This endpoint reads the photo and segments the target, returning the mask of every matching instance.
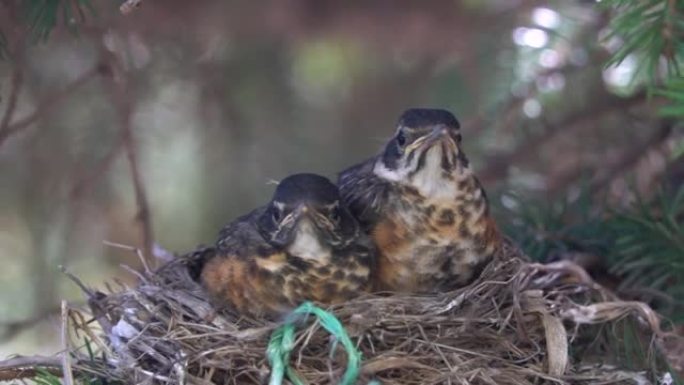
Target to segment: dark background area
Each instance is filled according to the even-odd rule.
[[[533,253],[541,259],[564,258],[564,254],[597,254],[582,242],[599,234],[590,220],[603,218],[604,210],[624,210],[640,197],[648,200],[664,185],[674,189],[682,182],[682,131],[675,121],[659,117],[656,111],[665,101],[644,91],[648,75],[637,75],[638,58],[630,55],[617,66],[604,66],[623,43],[616,37],[609,38],[609,12],[590,1],[482,0],[456,1],[341,1],[323,0],[147,1],[126,16],[119,11],[120,2],[104,1],[78,12],[60,13],[54,30],[42,38],[23,23],[21,1],[0,1],[0,26],[6,45],[0,71],[0,318],[0,354],[57,351],[58,324],[53,318],[62,297],[81,302],[79,291],[58,269],[61,264],[88,284],[100,287],[115,276],[128,283],[135,278],[120,268],[121,263],[141,268],[133,252],[103,244],[104,240],[138,247],[150,253],[153,241],[168,251],[185,252],[202,243],[211,243],[222,225],[270,198],[274,182],[294,172],[310,171],[335,178],[338,171],[376,153],[392,132],[402,110],[415,106],[447,108],[461,120],[466,153],[489,193],[502,226],[510,232],[531,223],[532,232],[511,235],[544,245]],[[581,233],[575,244],[561,237]]]

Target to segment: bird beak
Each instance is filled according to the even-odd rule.
[[[442,139],[443,138],[448,138],[449,136],[449,130],[446,126],[442,125],[441,125],[434,127],[430,134],[427,135],[426,141],[426,145],[431,145],[436,142]]]
[[[277,232],[272,236],[271,241],[283,247],[291,242],[293,238],[294,232],[296,230],[301,219],[308,216],[311,211],[305,204],[301,204],[284,218],[280,224]]]
[[[320,233],[330,231],[336,226],[328,220],[328,218],[316,210],[303,204],[294,209],[295,225],[298,225],[301,221],[306,221],[310,223],[316,231]]]
[[[305,204],[301,204],[295,209],[297,217],[300,217],[307,214],[309,212],[309,208]]]
[[[304,217],[308,216],[312,211],[308,206],[304,204],[300,204],[291,214],[288,222],[292,222],[290,223],[295,224],[298,222]]]
[[[309,212],[308,206],[301,204],[294,210],[287,215],[282,221],[280,225],[282,227],[288,227],[293,226],[304,216]]]
[[[431,132],[425,135],[418,139],[410,146],[409,151],[416,149],[424,150],[430,148],[434,144],[444,139],[445,138],[450,139],[449,128],[444,125],[438,125],[433,128]],[[453,142],[451,139],[449,142]]]
[[[307,217],[313,211],[303,203],[294,210],[284,218],[280,225],[281,228],[293,227],[297,225],[297,224],[303,217]]]

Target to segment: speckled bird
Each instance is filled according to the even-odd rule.
[[[272,316],[287,313],[306,299],[325,305],[342,302],[355,297],[369,289],[369,278],[374,257],[374,245],[341,201],[337,187],[325,177],[313,174],[295,174],[279,182],[272,199],[268,204],[236,219],[222,230],[216,245],[201,266],[200,280],[218,307],[229,306],[242,313],[260,316]]]
[[[463,286],[472,281],[502,246],[503,239],[490,213],[487,198],[461,147],[461,135],[459,122],[449,111],[438,109],[409,109],[403,113],[398,122],[395,135],[388,141],[380,154],[342,172],[338,183],[344,202],[372,238],[378,249],[377,269],[373,278],[376,290],[418,293],[444,291]]]

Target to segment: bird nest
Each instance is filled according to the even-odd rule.
[[[668,370],[681,370],[684,351],[678,337],[661,329],[662,320],[643,303],[621,301],[593,282],[580,267],[567,262],[546,265],[534,264],[512,256],[497,259],[485,269],[477,281],[465,288],[434,295],[368,295],[325,309],[340,321],[344,331],[362,357],[352,384],[426,384],[655,383],[667,380]],[[79,375],[129,383],[208,384],[242,384],[279,383],[267,354],[272,336],[283,322],[245,317],[227,312],[215,312],[198,284],[192,280],[180,258],[154,271],[140,273],[138,286],[107,285],[108,293],[88,291],[89,309],[70,309],[68,315],[70,370]],[[350,363],[349,354],[314,316],[301,316],[294,323],[296,330],[289,344],[284,383],[339,384]],[[633,355],[628,368],[619,357],[623,354],[627,330],[637,330],[636,339],[645,349],[642,355]]]

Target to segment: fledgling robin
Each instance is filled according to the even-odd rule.
[[[380,154],[341,173],[338,183],[344,202],[375,242],[378,250],[377,271],[374,278],[376,289],[413,293],[442,291],[466,285],[474,279],[502,245],[502,238],[494,221],[490,216],[486,194],[471,168],[461,146],[461,136],[459,122],[450,112],[439,109],[409,109],[400,117],[396,133]]]
[[[342,302],[357,296],[369,289],[369,277],[374,259],[374,246],[347,209],[342,203],[337,187],[325,177],[313,174],[296,174],[286,178],[279,183],[270,203],[232,222],[222,230],[215,248],[201,268],[200,281],[217,304],[232,306],[241,313],[272,316],[288,312],[307,299],[324,305]]]

